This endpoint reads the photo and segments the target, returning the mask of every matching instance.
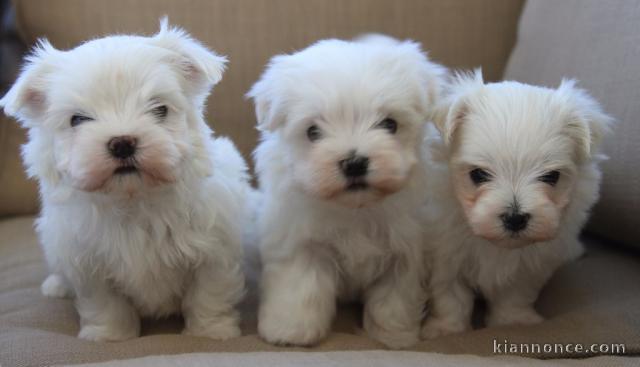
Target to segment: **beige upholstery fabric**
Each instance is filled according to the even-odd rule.
[[[614,134],[606,143],[606,151],[610,158],[604,165],[604,182],[601,199],[595,210],[589,229],[615,240],[640,247],[640,172],[640,143],[640,41],[640,0],[618,1],[580,0],[549,1],[530,0],[527,4],[521,20],[518,43],[510,60],[505,77],[529,83],[557,86],[563,77],[575,78],[599,100],[608,112],[618,120]]]
[[[398,37],[415,39],[424,43],[434,59],[453,67],[483,66],[489,78],[499,78],[514,42],[517,22],[523,0],[483,0],[470,3],[463,0],[438,1],[402,0],[397,1],[377,0],[308,0],[303,2],[295,0],[120,0],[98,1],[68,0],[14,0],[20,31],[30,45],[39,37],[48,37],[58,48],[70,48],[85,40],[111,33],[139,32],[149,34],[157,30],[159,16],[169,15],[171,22],[182,26],[214,50],[230,57],[228,71],[209,102],[208,119],[219,134],[229,135],[248,159],[256,143],[253,106],[244,96],[251,84],[255,82],[268,59],[275,54],[293,51],[321,38],[332,37],[351,37],[364,32],[385,32]],[[10,181],[0,194],[0,215],[33,213],[37,206],[35,184],[24,182],[17,156],[17,143],[24,135],[13,126],[7,128],[0,125],[0,131],[8,129],[10,135],[4,134],[13,144],[0,146],[0,184]]]
[[[291,52],[319,39],[330,37],[352,37],[364,32],[382,32],[403,38],[410,38],[423,42],[435,60],[453,67],[483,66],[489,78],[498,78],[501,74],[514,42],[517,23],[523,0],[482,0],[470,2],[462,0],[400,0],[396,1],[380,0],[189,0],[185,1],[159,0],[114,0],[104,1],[60,0],[53,2],[46,0],[15,1],[19,26],[26,41],[32,44],[37,37],[48,37],[58,48],[70,48],[84,40],[115,32],[139,32],[150,34],[158,30],[158,17],[168,14],[172,23],[182,26],[207,45],[218,52],[229,56],[229,68],[209,101],[209,120],[218,133],[231,136],[247,158],[257,142],[253,106],[243,96],[256,80],[270,57],[278,53]]]
[[[639,361],[633,358],[613,357],[597,357],[581,360],[552,360],[544,361],[518,357],[481,357],[466,355],[447,355],[432,353],[376,351],[312,353],[287,352],[283,353],[253,353],[233,354],[227,353],[191,354],[172,356],[159,356],[82,365],[75,366],[98,367],[160,367],[179,366],[202,367],[210,366],[225,367],[248,366],[275,367],[295,367],[299,366],[318,367],[345,365],[351,367],[457,367],[461,366],[470,367],[569,367],[573,366],[590,367],[637,366]]]
[[[265,343],[256,336],[255,299],[255,281],[248,301],[243,307],[243,337],[219,343],[208,339],[178,335],[182,323],[178,318],[158,321],[146,320],[143,325],[143,336],[129,341],[116,343],[96,343],[77,339],[78,319],[71,300],[43,298],[38,287],[47,274],[33,229],[31,217],[0,221],[0,363],[3,367],[14,366],[35,366],[49,364],[80,363],[139,357],[149,355],[208,352],[311,351],[315,352],[382,349],[381,345],[363,335],[359,327],[360,314],[357,306],[342,306],[330,337],[315,348],[279,348]],[[492,356],[494,338],[499,342],[522,343],[526,342],[549,343],[626,343],[626,353],[640,353],[640,264],[637,258],[593,249],[586,257],[560,271],[544,291],[538,304],[538,309],[548,320],[536,326],[484,329],[423,342],[415,347],[415,351]],[[530,357],[586,357],[586,355],[531,354]]]
[[[0,217],[11,215],[27,214],[37,212],[38,203],[37,185],[35,181],[31,180],[27,180],[20,157],[20,146],[25,140],[25,132],[18,124],[0,113]]]

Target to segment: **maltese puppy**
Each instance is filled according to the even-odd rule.
[[[408,41],[400,42],[384,36],[368,36],[355,41],[323,40],[295,54],[274,56],[265,72],[248,94],[255,102],[261,141],[255,152],[256,167],[263,196],[258,221],[261,255],[264,266],[258,329],[261,336],[269,342],[277,344],[312,345],[328,335],[336,310],[336,300],[361,298],[364,303],[364,328],[370,336],[392,348],[408,347],[419,341],[419,326],[426,294],[422,284],[421,227],[418,214],[424,193],[425,176],[422,143],[424,130],[439,92],[443,69],[429,61],[418,44]]]
[[[583,252],[578,236],[592,206],[597,200],[601,174],[597,164],[603,158],[599,151],[599,142],[612,120],[585,91],[576,88],[573,81],[565,81],[555,90],[510,82],[484,85],[480,71],[473,74],[457,76],[434,121],[442,136],[442,145],[430,144],[434,153],[427,168],[431,174],[427,211],[430,217],[427,224],[430,268],[430,313],[422,332],[426,339],[470,329],[470,319],[476,290],[486,298],[489,308],[486,325],[534,324],[543,319],[532,307],[541,288],[559,266],[579,256]]]
[[[18,80],[0,102],[7,114],[17,117],[29,131],[29,141],[23,148],[23,157],[29,174],[39,180],[43,209],[36,225],[51,273],[42,286],[43,294],[50,296],[75,295],[76,308],[80,316],[80,338],[98,341],[116,341],[136,337],[140,331],[140,316],[161,317],[181,311],[185,319],[184,333],[224,340],[240,335],[236,305],[244,294],[244,279],[241,269],[242,219],[245,213],[245,198],[249,189],[245,163],[233,144],[226,138],[213,139],[203,117],[203,105],[211,87],[221,79],[226,60],[210,51],[179,29],[170,27],[164,19],[159,33],[152,37],[115,36],[94,40],[68,51],[57,50],[44,40],[35,48]]]

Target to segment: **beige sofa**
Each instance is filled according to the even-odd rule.
[[[604,164],[605,176],[601,200],[584,235],[589,250],[583,258],[561,269],[544,290],[536,307],[548,319],[539,325],[524,327],[479,328],[471,332],[422,342],[411,350],[424,353],[366,352],[384,347],[360,333],[358,305],[342,306],[330,337],[314,348],[278,348],[261,341],[255,333],[255,282],[243,308],[243,337],[223,342],[179,335],[181,319],[144,320],[141,338],[119,343],[94,343],[77,339],[78,319],[71,300],[45,299],[38,289],[47,272],[32,226],[38,203],[35,183],[26,179],[19,159],[19,146],[26,137],[16,123],[0,114],[0,365],[4,367],[96,362],[154,355],[225,352],[140,360],[134,365],[190,364],[250,365],[345,364],[356,365],[539,365],[534,360],[503,358],[494,354],[494,343],[625,344],[626,359],[609,356],[575,362],[554,360],[554,365],[640,365],[640,361],[628,357],[640,353],[640,179],[640,154],[640,45],[640,1],[552,0],[402,0],[398,1],[380,0],[115,0],[105,1],[63,0],[15,0],[14,4],[20,37],[27,45],[46,35],[58,48],[69,48],[86,39],[114,32],[155,32],[160,15],[168,14],[172,22],[182,26],[215,50],[229,56],[230,66],[208,103],[208,119],[218,134],[232,136],[248,159],[256,141],[252,105],[242,97],[272,55],[298,49],[318,39],[329,37],[351,37],[363,32],[381,32],[422,42],[434,60],[454,68],[482,67],[488,80],[512,79],[555,87],[564,76],[579,79],[618,121],[615,132],[605,146],[611,159]],[[559,351],[512,354],[536,358],[583,358],[605,353],[573,353]],[[482,355],[491,359],[464,356],[460,354]],[[271,353],[287,351],[306,354]],[[3,73],[12,71],[0,66]]]

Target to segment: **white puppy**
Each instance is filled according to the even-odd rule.
[[[425,291],[421,285],[422,272],[419,210],[424,194],[425,176],[422,147],[424,127],[439,93],[442,68],[430,62],[417,44],[409,41],[401,42],[382,36],[370,36],[357,41],[323,40],[295,54],[275,56],[260,80],[247,95],[255,99],[258,122],[262,140],[255,153],[256,164],[264,199],[258,221],[264,267],[258,329],[261,336],[270,342],[279,344],[312,345],[328,334],[336,309],[336,298],[362,298],[364,305],[364,328],[372,337],[393,348],[407,347],[418,341]]]
[[[426,227],[429,233],[427,258],[431,263],[430,291],[432,298],[428,318],[423,330],[423,337],[430,338],[469,329],[475,290],[486,298],[489,306],[488,325],[531,324],[543,320],[532,307],[541,288],[559,266],[579,256],[583,249],[577,237],[597,197],[601,175],[598,164],[602,157],[599,153],[599,142],[611,120],[584,91],[575,87],[573,81],[565,81],[555,90],[510,82],[484,85],[481,74],[478,70],[475,74],[457,76],[435,122],[443,137],[444,147],[437,148],[428,168],[431,173],[430,197],[427,207],[430,217]]]
[[[121,340],[138,336],[140,328],[139,316],[161,317],[181,311],[186,319],[184,333],[222,339],[239,336],[238,315],[233,307],[243,296],[244,279],[241,269],[241,229],[248,186],[245,162],[230,141],[224,138],[214,140],[203,118],[203,104],[212,86],[221,79],[226,60],[208,50],[180,29],[170,28],[163,20],[160,32],[153,37],[115,36],[94,40],[68,51],[55,50],[47,41],[41,41],[28,59],[22,74],[0,103],[8,114],[16,116],[29,131],[29,140],[22,150],[29,175],[39,180],[42,200],[42,212],[37,222],[37,228],[52,275],[42,284],[43,294],[53,296],[75,295],[81,326],[79,337],[99,341]]]

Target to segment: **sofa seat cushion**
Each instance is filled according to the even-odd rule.
[[[366,337],[360,329],[360,311],[358,306],[342,306],[330,337],[314,348],[282,348],[269,345],[256,336],[256,302],[255,279],[250,281],[251,287],[247,301],[242,305],[243,319],[243,337],[222,342],[179,335],[182,323],[178,317],[164,320],[144,320],[140,338],[118,343],[95,343],[76,338],[79,326],[72,300],[44,298],[40,292],[40,284],[48,273],[33,228],[33,217],[24,217],[0,221],[0,366],[30,366],[93,362],[153,355],[205,352],[312,351],[362,350],[383,349],[382,345]],[[544,291],[538,303],[538,310],[548,319],[541,324],[528,327],[509,327],[475,330],[471,332],[425,341],[414,347],[414,351],[460,354],[494,355],[494,340],[498,343],[580,343],[587,344],[626,343],[626,354],[640,353],[640,259],[629,254],[603,250],[602,244],[593,243],[585,257],[559,271]],[[586,357],[586,354],[555,353],[524,354],[530,357]]]
[[[376,351],[357,351],[313,352],[309,353],[293,352],[270,353],[266,352],[242,353],[198,353],[166,356],[154,356],[123,360],[119,360],[78,365],[73,365],[80,367],[162,367],[185,366],[197,367],[216,366],[230,366],[291,367],[303,366],[308,367],[342,366],[357,367],[457,367],[461,366],[470,367],[601,367],[605,366],[630,367],[638,365],[638,360],[632,357],[602,356],[583,359],[569,359],[535,360],[523,357],[507,356],[482,357],[470,355],[449,355],[434,353],[399,351]]]

